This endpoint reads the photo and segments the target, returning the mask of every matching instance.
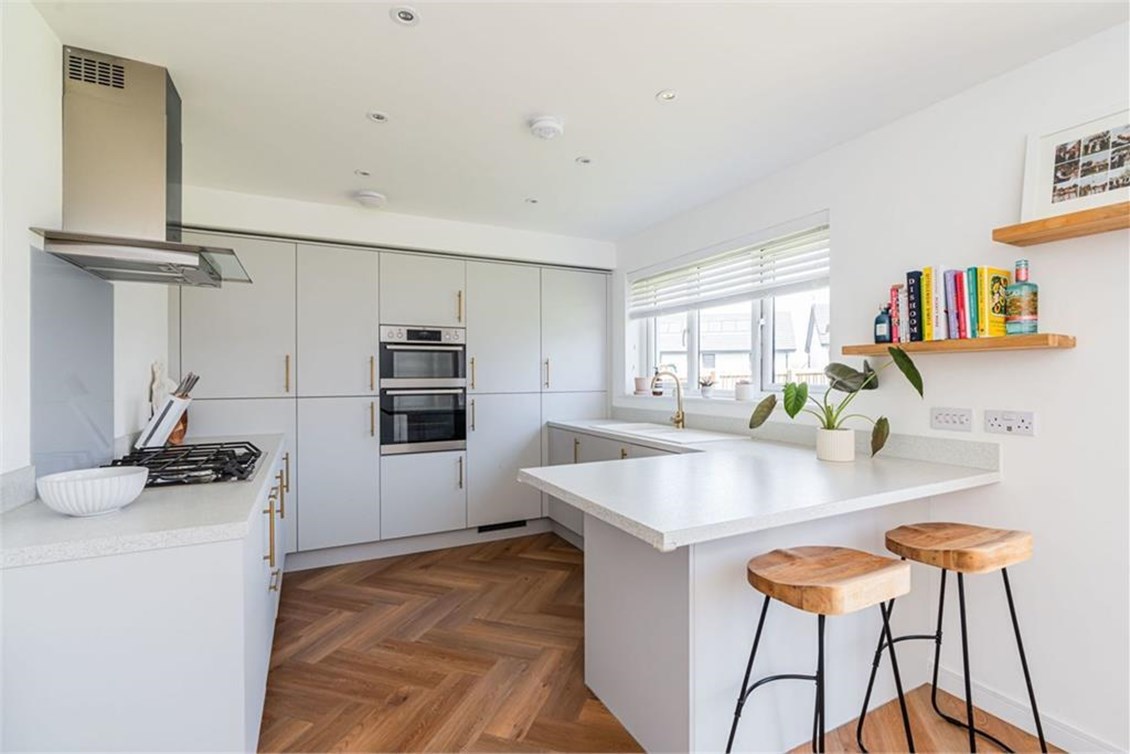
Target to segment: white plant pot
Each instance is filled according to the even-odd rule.
[[[737,383],[735,387],[735,399],[739,401],[749,401],[753,399],[753,391],[752,384],[748,383]]]
[[[855,435],[854,431],[847,429],[830,430],[822,428],[817,430],[817,441],[816,448],[817,458],[824,461],[841,462],[852,462],[855,458]]]
[[[712,385],[710,386],[700,386],[701,390],[701,397],[706,398],[712,398],[714,390],[714,386]]]

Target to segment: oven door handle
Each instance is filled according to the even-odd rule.
[[[399,350],[408,351],[463,351],[465,346],[459,345],[409,345],[383,344],[383,348],[393,351]]]
[[[383,395],[391,396],[414,395],[453,395],[464,394],[466,390],[459,388],[453,389],[398,389],[400,390],[387,389],[383,391]]]

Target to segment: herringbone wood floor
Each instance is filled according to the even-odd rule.
[[[639,746],[583,683],[583,581],[581,552],[551,533],[478,545],[287,574],[284,581],[259,747],[261,751],[370,751],[393,752],[440,751],[515,752],[554,751],[603,752],[640,751]],[[968,746],[964,733],[933,716],[927,686],[908,694],[918,751],[961,752]],[[869,714],[865,739],[873,753],[905,748],[897,702],[890,702]],[[978,723],[1022,752],[1035,750],[1032,737],[978,710]],[[828,751],[856,751],[853,722],[827,733]],[[961,702],[943,694],[943,710],[963,716]],[[794,751],[809,749],[806,741]]]

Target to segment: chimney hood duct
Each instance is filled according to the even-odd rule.
[[[67,46],[63,50],[63,230],[32,229],[36,246],[106,280],[220,288],[221,282],[252,282],[233,250],[180,243],[181,195],[181,100],[166,68]]]

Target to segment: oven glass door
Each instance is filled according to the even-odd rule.
[[[404,453],[443,450],[457,450],[466,448],[466,397],[464,389],[385,389],[381,391],[380,432],[382,454]]]
[[[380,349],[380,372],[383,387],[405,387],[412,383],[419,384],[422,379],[435,387],[441,384],[454,387],[463,385],[466,375],[464,346],[458,345],[382,343]]]

